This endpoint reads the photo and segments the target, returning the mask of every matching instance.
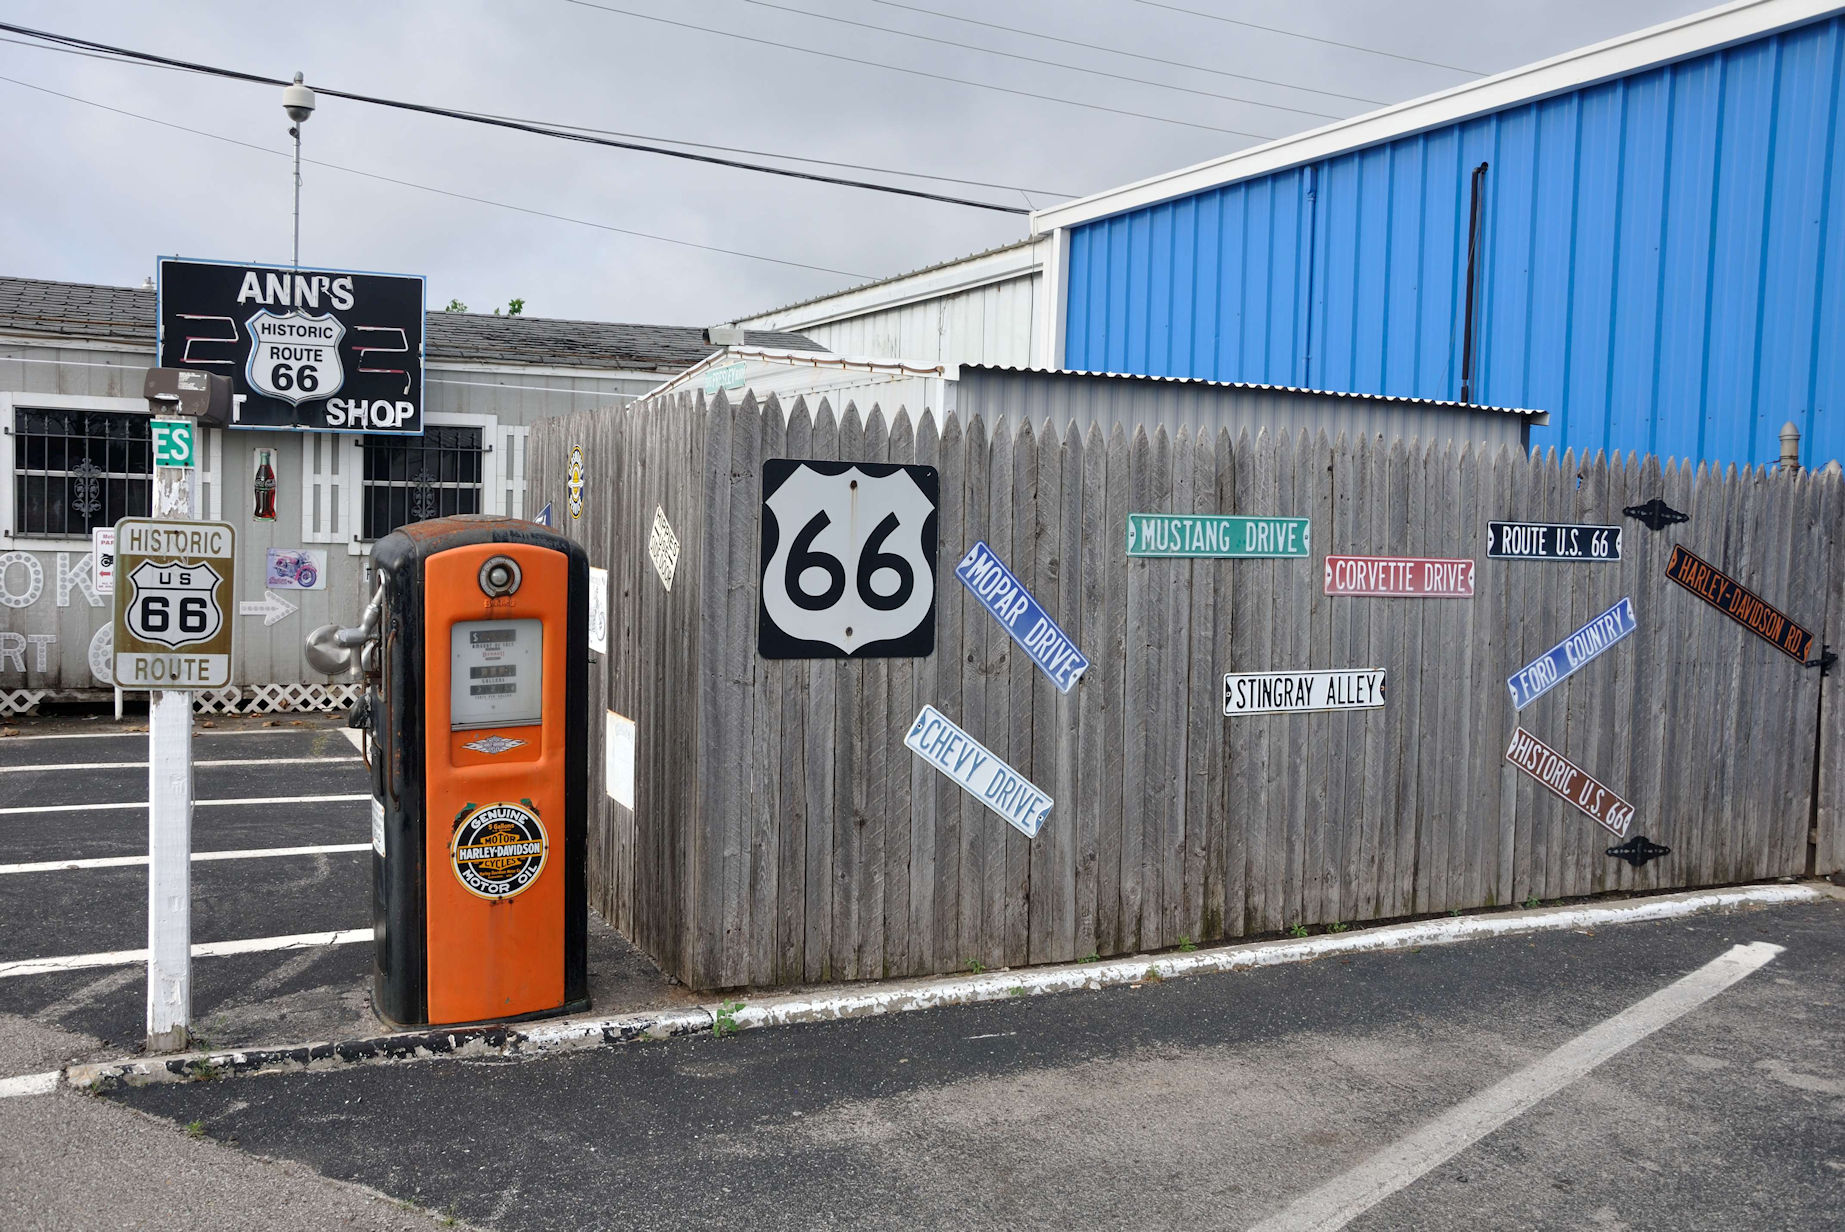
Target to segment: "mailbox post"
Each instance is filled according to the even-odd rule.
[[[534,1018],[587,1008],[586,899],[588,568],[582,547],[535,523],[500,517],[465,515],[411,524],[375,543],[372,558],[379,577],[371,608],[353,630],[324,627],[309,635],[310,659],[329,672],[358,663],[365,673],[365,694],[353,721],[364,728],[371,772],[375,955],[372,1001],[381,1019],[394,1026],[458,1025]]]

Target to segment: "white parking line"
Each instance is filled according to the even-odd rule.
[[[287,796],[198,800],[194,802],[194,807],[211,807],[247,805],[366,801],[371,799],[370,793],[358,793],[317,796]],[[0,808],[0,816],[115,810],[143,810],[148,807],[145,801],[60,805],[41,805]]]
[[[280,848],[193,852],[190,858],[195,862],[359,852],[371,849],[369,843],[342,844]],[[150,857],[144,855],[87,858],[29,863],[0,864],[0,875],[23,873],[84,870],[145,865]]]
[[[199,958],[349,944],[372,940],[373,928],[367,928],[195,944],[191,948],[192,957]],[[147,949],[140,949],[21,960],[0,964],[0,979],[21,976],[102,967],[146,963],[148,955]]]
[[[65,733],[45,733],[0,738],[0,746],[24,741],[119,738],[148,735],[144,728],[140,730],[127,730]],[[274,735],[316,732],[326,730],[345,730],[319,727],[277,728],[195,729],[195,739],[225,736]]]
[[[322,756],[318,757],[290,757],[208,760],[194,761],[195,768],[206,767],[281,765],[321,763],[351,763],[358,759],[350,756]],[[136,761],[45,764],[18,766],[0,766],[0,774],[13,773],[146,768],[148,763],[144,760]]]
[[[0,1079],[0,1098],[51,1093],[55,1091],[60,1077],[60,1071],[55,1070]]]
[[[1249,1232],[1334,1232],[1382,1201],[1639,1041],[1689,1013],[1773,959],[1785,947],[1759,942],[1738,946],[1577,1037],[1314,1190],[1252,1228]]]

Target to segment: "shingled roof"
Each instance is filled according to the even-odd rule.
[[[701,327],[630,324],[463,313],[427,313],[427,360],[676,372],[714,352]],[[155,291],[0,276],[0,334],[121,342],[150,347],[155,335]],[[751,346],[804,350],[823,349],[800,334],[773,331],[747,331],[744,342]]]

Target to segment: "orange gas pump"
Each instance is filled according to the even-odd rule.
[[[367,689],[354,721],[367,728],[373,779],[375,1010],[393,1026],[458,1025],[541,1017],[587,1008],[585,863],[587,767],[586,693],[588,568],[582,547],[537,524],[508,518],[464,515],[411,524],[376,542],[372,558],[379,577],[373,604],[358,630],[317,630],[309,641],[361,647]]]

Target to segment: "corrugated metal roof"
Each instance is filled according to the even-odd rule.
[[[426,315],[426,349],[429,360],[675,372],[720,349],[707,341],[702,327],[614,323],[466,313],[431,312]],[[155,337],[155,292],[151,290],[0,276],[0,332],[99,341],[121,341],[147,347]],[[794,350],[821,350],[819,346],[799,334],[751,330],[744,335],[747,344]]]
[[[1441,399],[1432,399],[1248,382],[1227,381],[1121,372],[994,365],[962,364],[961,373],[989,372],[1062,376],[1103,377],[1130,382],[1257,392],[1309,395],[1317,398],[1350,399],[1371,403],[1401,404],[1409,406],[1460,410],[1531,417],[1536,424],[1548,421],[1548,412],[1537,409],[1495,406]]]
[[[741,315],[735,319],[741,321],[754,320],[794,310],[872,288],[894,283],[1023,247],[1028,247],[1036,241],[1036,237],[1028,237],[963,256],[940,261],[915,269],[843,288],[767,310]]]

